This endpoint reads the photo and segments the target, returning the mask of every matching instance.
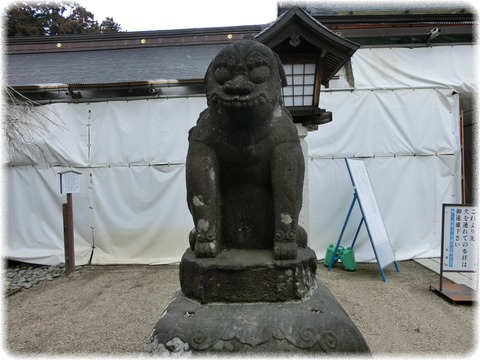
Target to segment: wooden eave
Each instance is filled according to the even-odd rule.
[[[172,46],[182,46],[212,44],[227,44],[233,41],[238,40],[246,36],[253,36],[262,30],[262,26],[258,25],[246,26],[172,30],[124,32],[109,34],[77,35],[68,35],[37,37],[26,37],[8,38],[6,44],[6,54],[13,54],[44,53],[53,52],[61,52],[127,49]]]

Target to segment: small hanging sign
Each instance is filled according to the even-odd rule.
[[[81,173],[73,170],[70,170],[62,172],[59,173],[60,177],[60,193],[62,194],[75,193],[79,192],[79,175],[81,175]]]

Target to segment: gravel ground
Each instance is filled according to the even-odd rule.
[[[178,266],[85,266],[69,276],[62,275],[50,281],[41,281],[36,285],[21,290],[4,298],[3,349],[9,356],[64,356],[81,355],[90,357],[121,356],[138,357],[145,341],[165,308],[179,287]],[[365,337],[374,356],[446,356],[461,357],[472,356],[476,350],[476,324],[477,306],[453,305],[429,290],[429,284],[438,283],[438,275],[412,261],[400,262],[400,273],[396,273],[393,266],[386,269],[387,283],[381,281],[376,264],[359,264],[356,272],[346,272],[339,265],[328,272],[320,262],[317,274],[334,294]]]
[[[429,284],[439,284],[439,275],[413,261],[399,262],[400,273],[396,272],[393,264],[384,271],[388,282],[384,283],[380,279],[377,264],[360,264],[355,272],[348,273],[339,267],[327,272],[323,266],[319,267],[318,274],[340,302],[353,321],[357,324],[368,343],[374,355],[393,356],[393,355],[442,356],[462,357],[473,356],[477,349],[477,305],[454,305],[430,290]]]

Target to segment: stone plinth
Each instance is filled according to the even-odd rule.
[[[370,351],[364,338],[333,295],[320,280],[316,279],[314,288],[310,294],[301,301],[266,303],[218,303],[202,304],[186,297],[180,291],[164,312],[144,345],[143,355],[187,355],[192,354],[205,355],[217,353],[258,353],[263,354],[284,352],[309,353],[369,353]]]
[[[298,248],[297,258],[293,260],[274,260],[272,250],[246,250],[232,249],[223,251],[215,258],[196,258],[194,252],[189,249],[185,252],[180,265],[180,281],[183,294],[202,303],[217,302],[273,302],[299,300],[308,294],[315,284],[315,275],[317,260],[314,250],[308,248]]]

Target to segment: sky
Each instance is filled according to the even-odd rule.
[[[133,0],[129,1],[111,0],[75,0],[95,15],[95,19],[100,23],[106,17],[113,17],[114,21],[120,24],[123,31],[141,31],[230,26],[268,24],[277,18],[277,0]],[[374,6],[382,3],[391,5],[407,7],[411,4],[425,4],[455,3],[455,0],[310,0],[306,2],[335,3],[349,4],[353,7],[366,3]],[[306,3],[301,0],[287,0],[289,2]],[[462,2],[472,3],[472,0],[463,0]]]
[[[96,21],[101,22],[107,17],[112,17],[116,23],[120,24],[123,31],[137,31],[160,30],[196,28],[268,24],[277,18],[277,0],[133,0],[129,1],[113,0],[73,0],[81,5],[94,14]],[[429,3],[438,4],[444,2],[455,2],[455,0],[310,0],[306,2],[333,3],[349,4],[353,7],[362,3],[375,4],[385,3],[408,7],[408,3]],[[305,0],[288,0],[288,2],[302,4]],[[462,0],[469,2],[473,0]]]
[[[275,20],[277,16],[277,0],[168,0],[134,0],[130,1],[108,0],[77,0],[77,2],[95,15],[95,20],[100,22],[106,17],[113,17],[114,21],[120,24],[123,31],[140,31],[194,28],[265,24]]]

